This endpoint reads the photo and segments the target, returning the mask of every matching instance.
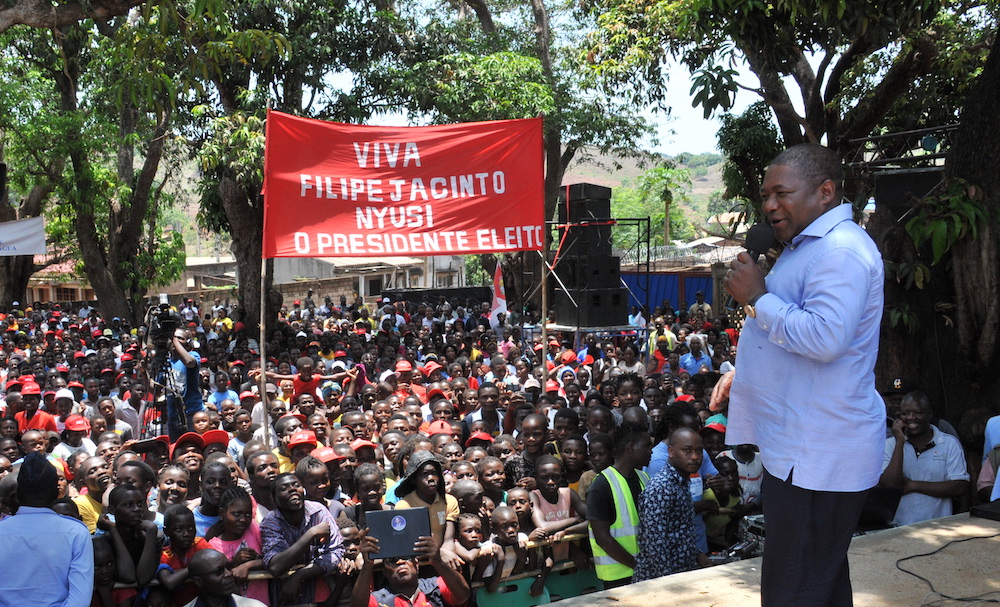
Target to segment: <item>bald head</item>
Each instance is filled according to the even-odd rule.
[[[197,552],[193,555],[189,563],[188,568],[189,574],[193,577],[203,576],[216,570],[221,566],[223,567],[228,564],[228,560],[223,553],[213,549],[205,549]]]

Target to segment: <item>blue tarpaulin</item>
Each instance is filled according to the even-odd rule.
[[[630,291],[629,300],[629,306],[634,305],[638,306],[645,305],[647,301],[646,294],[648,289],[648,304],[652,310],[659,306],[664,300],[668,300],[676,311],[683,302],[685,308],[695,302],[695,293],[700,290],[705,293],[705,302],[713,304],[712,280],[710,274],[706,273],[694,275],[683,273],[651,273],[647,275],[640,273],[628,273],[622,272],[621,277]],[[682,280],[684,301],[680,302],[681,292]]]

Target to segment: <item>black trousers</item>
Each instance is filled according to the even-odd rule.
[[[778,479],[765,470],[762,489],[765,530],[765,549],[763,554],[761,603],[763,607],[851,607],[853,603],[847,552],[868,492],[839,492],[813,491],[794,486],[791,481]]]

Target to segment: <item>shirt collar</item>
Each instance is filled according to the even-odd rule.
[[[853,209],[851,205],[847,203],[842,203],[819,216],[812,223],[807,226],[796,236],[792,240],[790,244],[793,246],[799,246],[806,237],[811,237],[820,238],[826,235],[838,224],[844,221],[853,219]]]

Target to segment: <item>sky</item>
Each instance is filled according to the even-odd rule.
[[[705,119],[701,108],[691,107],[690,84],[690,73],[687,68],[675,63],[667,68],[670,77],[666,98],[671,111],[670,117],[666,117],[659,113],[647,112],[646,117],[655,125],[659,145],[648,145],[649,150],[671,156],[683,153],[718,153],[716,134],[719,127],[718,118]],[[388,113],[372,117],[367,123],[381,125],[403,125],[408,122],[402,113]],[[752,103],[759,99],[752,93],[742,90],[737,93],[732,113],[741,113]],[[749,86],[756,85],[756,80],[746,66],[736,65],[738,81]],[[350,86],[350,76],[345,74],[336,77],[337,83],[343,86]]]
[[[660,115],[648,114],[656,125],[659,142],[652,150],[672,157],[682,153],[718,153],[716,134],[720,125],[718,118],[704,119],[703,109],[691,107],[690,84],[690,73],[685,67],[675,64],[669,68],[670,79],[667,94],[667,102],[671,109],[671,116],[666,119]],[[759,99],[755,94],[742,90],[737,93],[734,106],[729,112],[737,114],[742,113],[751,104]],[[739,73],[738,80],[749,87],[757,83],[745,66],[737,66]]]

